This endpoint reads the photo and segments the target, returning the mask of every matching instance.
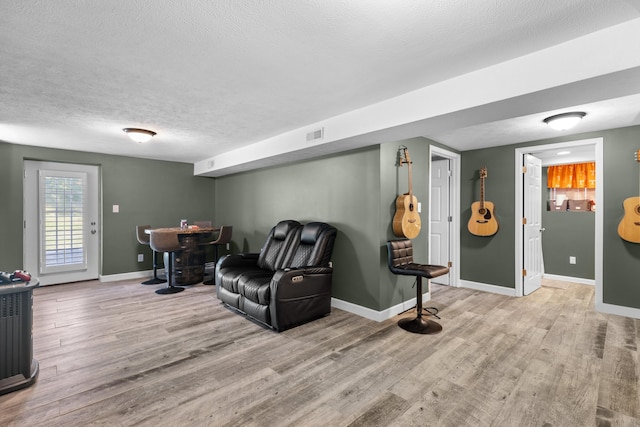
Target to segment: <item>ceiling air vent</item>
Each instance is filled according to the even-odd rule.
[[[318,129],[307,133],[306,137],[306,141],[308,142],[315,141],[323,139],[324,135],[324,128],[320,128]]]

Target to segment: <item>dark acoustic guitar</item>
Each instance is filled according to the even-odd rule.
[[[396,212],[393,218],[393,222],[392,226],[394,234],[398,237],[404,237],[409,239],[413,239],[419,235],[421,228],[421,220],[417,209],[418,201],[412,191],[412,172],[411,167],[412,163],[407,148],[403,146],[400,158],[400,167],[404,164],[408,164],[408,180],[409,192],[397,197],[396,202]]]
[[[623,207],[625,213],[618,226],[618,235],[624,240],[633,243],[640,243],[640,196],[626,198],[623,203]],[[639,164],[639,193],[640,191],[640,150],[635,151],[635,159]]]
[[[468,223],[468,228],[469,232],[477,236],[492,236],[498,231],[499,225],[494,214],[494,203],[485,200],[485,180],[487,177],[487,167],[482,167],[479,172],[480,176],[480,201],[473,202],[471,208],[471,216]]]

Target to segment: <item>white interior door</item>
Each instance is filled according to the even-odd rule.
[[[523,266],[524,270],[523,287],[523,294],[527,295],[540,288],[544,270],[542,245],[541,241],[542,237],[542,170],[541,160],[530,154],[524,154],[524,164],[526,168],[524,175],[524,203],[523,210],[524,214],[523,229],[524,243],[523,252]]]
[[[24,161],[24,258],[23,263],[26,270],[40,279],[40,285],[46,285],[94,279],[98,278],[99,270],[100,229],[99,224],[99,170],[97,166],[31,161]]]
[[[447,266],[451,260],[450,253],[451,228],[450,177],[450,159],[443,159],[441,160],[432,160],[431,165],[430,211],[430,235],[429,260],[430,264]],[[446,274],[430,280],[433,283],[450,285],[450,274]]]

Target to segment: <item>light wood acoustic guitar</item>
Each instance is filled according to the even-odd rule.
[[[412,191],[412,172],[411,167],[412,163],[407,148],[403,146],[400,157],[400,166],[406,163],[408,166],[408,185],[409,189],[408,193],[398,196],[396,200],[396,212],[393,218],[392,226],[394,234],[398,237],[402,237],[412,239],[419,235],[421,228],[421,222],[418,210],[418,201]]]
[[[485,180],[487,177],[487,167],[482,167],[479,172],[480,178],[480,201],[473,202],[471,208],[471,216],[468,223],[468,228],[469,232],[477,236],[492,236],[498,231],[499,225],[494,214],[495,211],[493,202],[485,201]]]
[[[623,207],[625,213],[618,226],[618,235],[624,240],[633,243],[640,243],[640,196],[626,198],[623,203]],[[640,191],[640,150],[635,151],[635,159],[639,164],[639,193]]]

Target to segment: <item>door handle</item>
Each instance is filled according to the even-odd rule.
[[[546,229],[547,228],[542,228],[541,227],[540,232],[544,232]]]

